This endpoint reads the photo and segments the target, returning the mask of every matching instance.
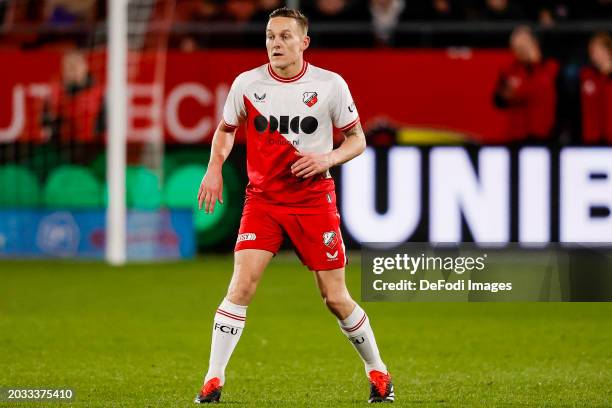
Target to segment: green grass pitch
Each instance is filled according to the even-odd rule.
[[[213,313],[225,293],[232,269],[232,257],[204,256],[196,261],[171,264],[138,264],[114,269],[101,263],[85,262],[0,261],[0,387],[70,387],[76,391],[75,406],[149,407],[190,407],[207,365]],[[363,303],[371,319],[384,360],[395,378],[396,406],[425,407],[486,407],[505,406],[558,407],[612,406],[612,304],[526,303],[500,304],[463,304]],[[302,266],[294,255],[280,255],[268,268],[248,313],[246,329],[230,363],[221,404],[228,406],[308,406],[365,406],[369,391],[360,359],[321,302],[311,273]],[[346,273],[354,298],[359,299],[359,264],[354,261]],[[65,406],[69,404],[31,402],[12,406]]]

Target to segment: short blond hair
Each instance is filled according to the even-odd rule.
[[[304,33],[307,33],[308,29],[308,19],[303,13],[298,10],[292,9],[286,7],[282,7],[275,10],[270,13],[269,18],[270,19],[278,17],[286,17],[291,18],[296,20],[299,26],[303,29]]]

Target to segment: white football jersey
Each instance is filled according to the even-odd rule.
[[[270,203],[306,207],[319,205],[325,194],[334,191],[333,179],[324,174],[306,179],[297,178],[291,173],[290,166],[300,158],[296,153],[324,153],[333,150],[333,128],[347,130],[359,122],[358,113],[347,85],[340,75],[304,62],[301,72],[292,78],[282,78],[276,75],[268,63],[240,74],[233,83],[224,107],[223,120],[226,125],[233,127],[246,126],[248,175],[247,198],[260,198]]]

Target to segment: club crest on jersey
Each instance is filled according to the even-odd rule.
[[[317,100],[318,94],[315,92],[304,92],[303,97],[303,101],[308,107],[312,107],[313,105],[317,103],[318,99]]]
[[[330,231],[328,232],[324,232],[323,235],[323,242],[328,248],[333,249],[337,244],[337,235],[334,231]]]
[[[266,93],[265,93],[262,95],[261,96],[256,93],[254,93],[255,100],[258,102],[264,102],[264,101],[266,97]]]

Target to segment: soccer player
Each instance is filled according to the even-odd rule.
[[[234,270],[227,294],[217,310],[214,319],[209,367],[202,388],[195,399],[195,403],[218,402],[225,382],[225,369],[245,326],[246,312],[265,268],[280,247],[284,232],[289,236],[302,263],[314,272],[320,292],[329,310],[337,317],[341,330],[348,338],[362,359],[371,386],[369,402],[393,402],[394,394],[391,378],[381,358],[367,314],[351,297],[345,285],[345,250],[342,238],[333,181],[328,170],[332,167],[349,161],[363,152],[366,144],[356,108],[346,83],[338,74],[313,66],[304,60],[303,53],[309,47],[308,21],[301,12],[283,7],[271,12],[266,30],[266,45],[269,63],[240,74],[233,83],[224,107],[223,117],[214,134],[209,165],[198,192],[199,206],[212,213],[218,200],[222,204],[222,165],[232,149],[236,128],[244,125],[247,136],[247,166],[249,183],[235,250]],[[344,132],[345,140],[338,148],[333,149],[332,133],[334,126]]]

